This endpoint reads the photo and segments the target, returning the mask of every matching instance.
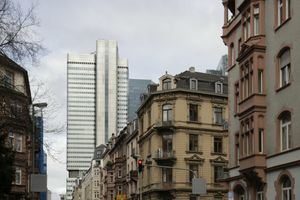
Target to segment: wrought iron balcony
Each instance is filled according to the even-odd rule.
[[[160,148],[158,149],[154,152],[153,159],[159,164],[163,164],[161,165],[165,164],[167,165],[174,164],[176,160],[175,152],[176,151],[172,150],[167,151]]]

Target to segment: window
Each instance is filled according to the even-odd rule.
[[[242,100],[245,99],[251,95],[253,91],[253,74],[252,63],[251,61],[247,61],[244,65],[242,65],[240,73],[241,81],[241,98]]]
[[[193,151],[197,152],[198,150],[198,135],[194,134],[190,134],[189,137],[189,151]]]
[[[290,62],[290,50],[288,49],[286,49],[279,57],[280,76],[280,87],[282,87],[290,83],[290,75],[291,71]]]
[[[163,168],[162,171],[162,182],[165,183],[172,183],[172,169],[168,168]]]
[[[121,195],[122,193],[122,186],[118,186],[118,194]]]
[[[243,29],[244,41],[246,41],[250,36],[251,31],[250,26],[251,28],[250,21],[250,9],[248,9],[245,13],[243,17]]]
[[[215,107],[214,110],[214,123],[217,124],[222,124],[223,120],[222,113],[222,108],[218,107]]]
[[[163,80],[163,90],[166,90],[171,89],[171,79],[169,78],[167,78]]]
[[[173,139],[173,135],[171,134],[164,134],[162,137],[163,153],[166,154],[164,153],[169,153],[173,151],[172,143]]]
[[[14,74],[12,72],[8,71],[6,71],[4,77],[4,83],[5,87],[12,88],[14,84]]]
[[[277,0],[277,25],[279,26],[284,22],[290,17],[290,0]]]
[[[148,110],[147,114],[148,116],[148,127],[152,126],[151,125],[151,110]]]
[[[254,34],[255,36],[260,34],[260,29],[259,25],[260,27],[259,18],[259,7],[257,6],[255,7],[254,8],[254,19],[253,23],[254,29]]]
[[[163,120],[164,122],[168,121],[172,121],[172,106],[171,104],[167,104],[163,106]]]
[[[263,70],[258,70],[258,92],[259,94],[263,94]]]
[[[237,113],[239,112],[239,106],[238,108],[239,98],[239,84],[238,81],[235,85],[235,92],[234,107],[234,112]]]
[[[263,186],[262,186],[258,188],[256,194],[256,200],[264,200]]]
[[[258,141],[259,139],[258,144],[258,149],[259,153],[263,153],[264,143],[264,133],[263,129],[259,129],[258,132]]]
[[[22,183],[21,178],[22,180],[22,176],[21,169],[17,167],[15,171],[15,184],[17,185],[21,185]]]
[[[280,117],[280,129],[281,147],[281,151],[283,151],[287,150],[291,148],[291,129],[291,117],[290,112],[284,112]]]
[[[230,64],[232,67],[235,63],[235,50],[233,42],[230,46]]]
[[[223,166],[214,166],[214,182],[218,182],[219,179],[223,178],[223,174],[224,170],[223,171]]]
[[[22,136],[19,136],[16,138],[15,149],[17,152],[22,152]]]
[[[9,132],[8,137],[8,144],[10,148],[14,149],[14,136],[12,132]]]
[[[282,200],[291,200],[292,198],[292,192],[291,181],[289,177],[288,176],[284,176],[281,181],[282,191]]]
[[[218,93],[222,94],[223,92],[223,84],[220,82],[216,82],[215,85],[215,92]]]
[[[190,172],[189,173],[189,181],[192,182],[192,180],[194,177],[194,175],[198,176],[198,165],[196,164],[190,164],[189,167]]]
[[[190,79],[190,89],[193,90],[197,90],[197,80],[195,79]]]
[[[214,137],[214,153],[222,153],[223,152],[222,147],[222,138],[220,137]]]
[[[194,122],[198,121],[198,105],[196,104],[189,104],[189,121],[196,121]]]
[[[118,172],[118,178],[121,178],[122,176],[122,172],[121,167],[119,167]]]

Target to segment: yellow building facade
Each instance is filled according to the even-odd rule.
[[[227,115],[228,111],[227,104],[227,77],[195,72],[194,67],[190,69],[175,76],[166,74],[159,79],[159,85],[149,85],[149,93],[145,95],[142,104],[138,110],[139,130],[139,145],[141,158],[145,166],[139,180],[139,190],[143,195],[143,199],[198,199],[192,193],[192,178],[196,175],[200,178],[205,178],[207,185],[207,195],[201,195],[200,199],[227,199],[227,188],[218,180],[224,177],[224,169],[226,169],[228,161],[228,150]]]

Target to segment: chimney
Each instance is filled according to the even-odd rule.
[[[191,72],[195,72],[195,66],[194,68],[193,66],[189,68],[190,73]]]

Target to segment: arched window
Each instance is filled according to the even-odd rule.
[[[234,190],[234,199],[237,200],[246,200],[246,196],[244,188],[240,185],[237,185]]]
[[[263,185],[259,185],[261,186],[257,187],[256,194],[256,199],[259,200],[264,200],[264,198]]]
[[[290,57],[290,50],[291,49],[287,48],[283,50],[282,50],[278,57],[279,71],[279,86],[282,87],[290,83],[291,66]]]
[[[171,79],[169,78],[167,78],[163,80],[163,90],[166,90],[171,89]]]
[[[172,105],[170,104],[166,104],[164,105],[163,106],[163,114],[162,112],[163,116],[163,120],[164,122],[168,121],[172,121]]]
[[[281,151],[283,151],[287,150],[291,148],[292,131],[291,126],[292,125],[291,120],[291,113],[287,111],[285,111],[279,116],[280,128],[280,135]]]
[[[281,184],[282,196],[282,200],[291,200],[292,198],[292,187],[290,178],[287,176],[283,176],[281,179]]]

